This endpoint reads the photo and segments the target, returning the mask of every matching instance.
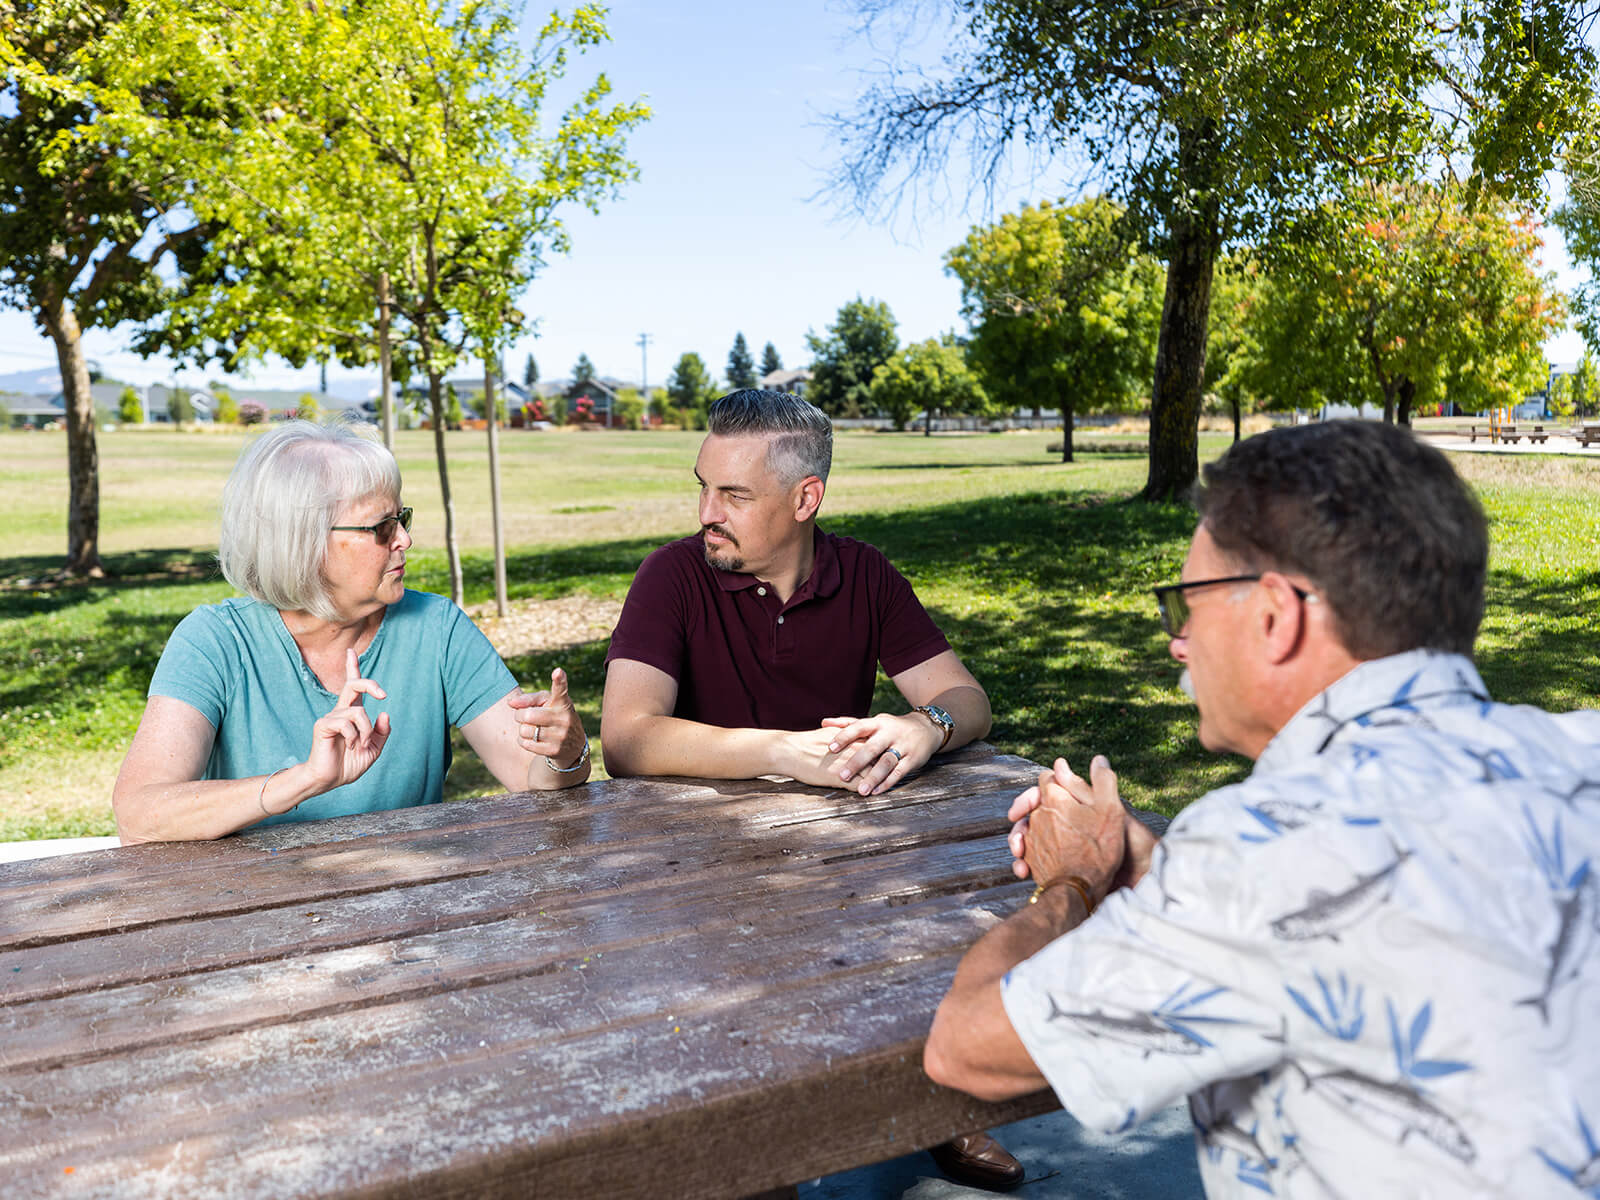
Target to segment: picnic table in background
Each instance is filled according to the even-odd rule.
[[[991,1105],[930,1083],[919,1064],[928,1024],[965,948],[1029,894],[1010,872],[1005,809],[1039,768],[975,743],[878,798],[773,781],[617,780],[556,794],[521,794],[267,829],[212,842],[139,846],[0,866],[0,1160],[6,1195],[140,1198],[361,1195],[738,1197],[890,1157],[1057,1107],[1049,1092]]]

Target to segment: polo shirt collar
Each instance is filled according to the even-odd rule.
[[[836,593],[841,585],[842,574],[836,549],[832,541],[817,527],[813,525],[813,563],[810,575],[798,588],[785,607],[789,607],[813,598],[826,598]],[[755,586],[761,582],[753,573],[720,571],[708,566],[723,590],[729,592],[739,591]]]

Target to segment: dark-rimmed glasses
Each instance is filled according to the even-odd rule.
[[[369,532],[373,534],[377,544],[383,545],[393,540],[395,524],[409,532],[412,523],[413,507],[407,506],[399,509],[397,513],[388,516],[373,525],[361,526],[332,526],[329,531],[346,531]]]
[[[1185,593],[1192,589],[1232,583],[1257,582],[1263,577],[1256,573],[1182,582],[1152,588],[1158,607],[1162,628],[1169,638],[1179,638],[1183,636],[1182,630],[1187,626],[1191,612]],[[1312,593],[1291,584],[1291,588],[1302,601],[1314,599]]]

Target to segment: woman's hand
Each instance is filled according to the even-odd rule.
[[[375,682],[361,677],[356,650],[347,650],[345,679],[334,708],[314,724],[311,751],[305,766],[316,789],[314,796],[357,780],[376,762],[390,733],[391,725],[388,713],[380,713],[375,723],[364,710],[363,697],[369,695],[376,699],[386,699],[386,691]]]
[[[519,745],[529,752],[546,757],[558,768],[570,768],[577,764],[587,743],[587,736],[580,717],[570,697],[566,673],[559,667],[552,671],[550,689],[531,694],[519,692],[512,694],[509,700],[517,723]]]

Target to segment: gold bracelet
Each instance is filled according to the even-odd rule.
[[[1059,883],[1068,884],[1076,890],[1082,900],[1087,916],[1095,911],[1096,905],[1092,899],[1093,891],[1087,880],[1075,875],[1067,875],[1049,884],[1039,883],[1029,898],[1029,903],[1034,904],[1047,889]]]
[[[278,768],[267,775],[264,779],[258,794],[258,806],[266,816],[271,817],[284,814],[266,809],[264,802],[264,795],[268,784],[274,776],[287,768]]]

